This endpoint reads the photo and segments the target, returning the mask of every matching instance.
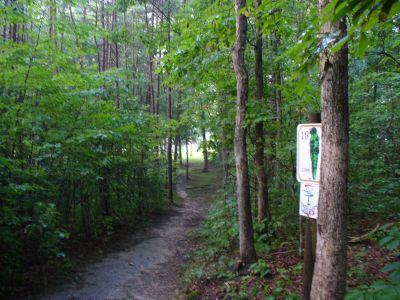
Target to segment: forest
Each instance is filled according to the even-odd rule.
[[[400,288],[400,2],[395,0],[234,0],[1,0],[0,7],[0,299],[132,299],[202,299],[399,299]],[[113,294],[112,285],[97,288],[96,294],[46,294],[83,271],[83,267],[112,256],[113,246],[127,243],[128,236],[137,242],[124,246],[132,250],[139,241],[152,242],[147,231],[159,224],[170,235],[175,225],[181,230],[172,244],[154,244],[154,258],[146,258],[167,273],[164,279],[150,267],[126,284],[126,294]],[[321,147],[314,152],[320,155],[318,219],[299,216],[299,199],[303,184],[297,181],[297,125],[308,123],[322,123]],[[132,286],[147,277],[161,286]],[[126,267],[132,270],[139,250],[135,248]],[[172,246],[182,260],[165,251]]]

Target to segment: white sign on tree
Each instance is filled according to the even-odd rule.
[[[319,189],[319,185],[318,183],[308,182],[301,182],[300,185],[300,197],[299,214],[307,217],[316,219],[318,214],[318,209]]]
[[[297,128],[297,180],[300,182],[319,182],[320,178],[320,165],[321,161],[320,157],[321,149],[321,124],[299,124]]]
[[[321,149],[321,124],[299,124],[297,128],[297,180],[301,183],[300,188],[300,197],[299,214],[311,218],[317,218],[318,212],[319,185],[320,177],[320,167],[321,161],[320,157]]]

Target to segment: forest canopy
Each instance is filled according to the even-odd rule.
[[[94,245],[107,243],[116,230],[142,222],[149,215],[177,201],[174,189],[179,166],[184,164],[184,144],[197,144],[206,162],[211,161],[224,170],[224,189],[232,191],[236,183],[235,154],[235,128],[237,85],[233,60],[242,58],[248,74],[248,98],[241,108],[247,112],[239,128],[243,128],[242,142],[247,145],[249,188],[254,222],[268,220],[269,228],[285,223],[285,230],[295,232],[298,225],[298,183],[296,179],[296,125],[307,122],[308,114],[321,111],[319,58],[322,52],[333,56],[348,46],[349,167],[348,176],[349,215],[387,216],[398,222],[400,185],[400,3],[392,0],[333,0],[320,14],[317,1],[300,0],[280,1],[249,1],[236,11],[232,1],[118,0],[37,0],[1,0],[0,5],[0,263],[0,294],[10,296],[31,285],[40,285],[41,279],[30,279],[30,272],[45,273],[60,265],[66,265],[78,246],[87,243]],[[243,51],[235,56],[237,16],[246,17],[247,31]],[[347,33],[339,38],[337,31],[320,39],[320,24],[347,21]],[[268,198],[268,206],[256,205],[257,197]]]

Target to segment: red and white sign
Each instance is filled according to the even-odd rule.
[[[300,185],[300,197],[299,214],[306,217],[311,218],[317,219],[318,211],[319,188],[319,183],[305,182],[301,182]]]

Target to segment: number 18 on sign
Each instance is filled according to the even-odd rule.
[[[321,124],[299,124],[297,128],[297,179],[300,183],[300,197],[299,214],[311,218],[317,218],[318,210],[319,187],[320,175],[320,168],[321,160],[320,156],[321,150]]]

